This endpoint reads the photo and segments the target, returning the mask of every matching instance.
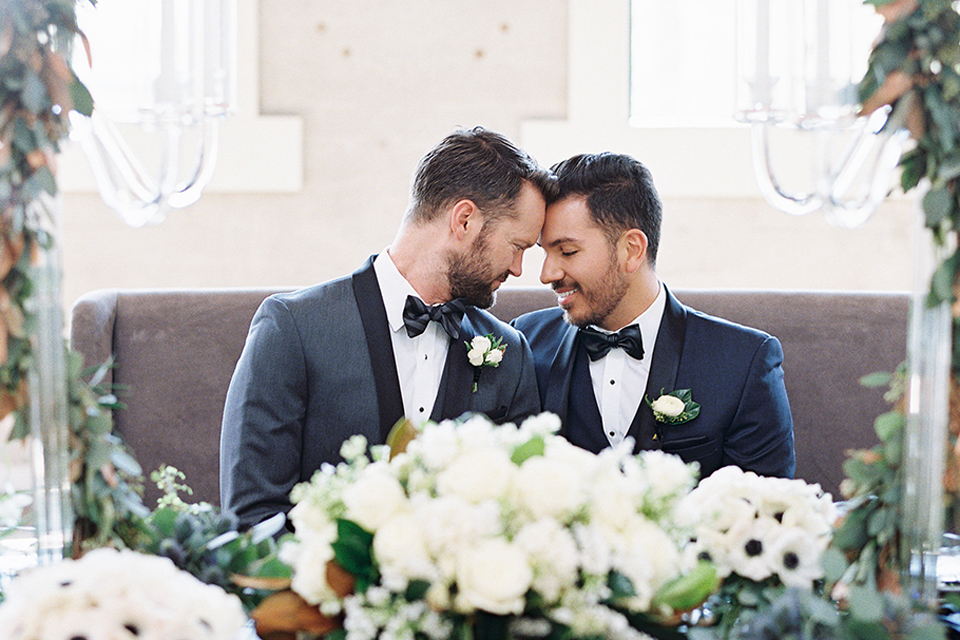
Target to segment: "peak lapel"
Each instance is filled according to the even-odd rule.
[[[686,329],[686,310],[669,291],[665,290],[667,300],[661,321],[652,358],[651,367],[645,392],[645,396],[652,400],[660,396],[661,390],[668,392],[675,390],[679,364],[682,355]],[[661,449],[661,442],[654,438],[657,425],[651,409],[641,397],[638,410],[629,433],[636,439],[636,450]]]
[[[393,426],[404,414],[403,403],[394,355],[385,308],[373,264],[374,257],[372,255],[361,268],[352,274],[351,279],[365,335],[367,347],[372,367],[378,403],[381,439],[381,443],[386,442],[386,438]]]
[[[577,327],[564,322],[561,326],[564,333],[561,339],[550,370],[547,387],[543,397],[543,409],[558,415],[561,421],[561,435],[566,435],[566,428],[569,394],[573,370],[577,332]]]

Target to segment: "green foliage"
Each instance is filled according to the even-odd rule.
[[[368,587],[377,583],[379,579],[379,573],[374,562],[372,552],[373,535],[352,521],[344,519],[337,519],[338,539],[331,545],[334,551],[336,562],[356,579],[355,590],[359,593],[365,592]]]
[[[271,590],[245,586],[246,580],[238,580],[237,576],[252,578],[287,579],[291,576],[290,569],[279,560],[276,539],[284,527],[285,517],[282,513],[242,533],[238,531],[236,517],[207,503],[188,504],[178,497],[180,492],[192,494],[190,487],[182,483],[185,475],[174,468],[165,466],[150,475],[164,493],[160,506],[142,520],[138,534],[129,546],[141,552],[169,558],[176,566],[204,582],[218,586],[238,596],[248,611],[256,607]]]

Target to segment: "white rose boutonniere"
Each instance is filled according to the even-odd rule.
[[[468,360],[474,368],[474,376],[472,392],[477,392],[478,384],[483,367],[497,367],[502,360],[506,345],[502,345],[502,337],[494,337],[492,333],[480,336],[475,336],[470,342],[465,342]]]
[[[700,405],[692,400],[692,393],[690,389],[683,389],[665,393],[661,389],[661,395],[655,400],[651,402],[648,397],[644,396],[644,401],[650,406],[657,422],[668,424],[682,424],[695,418],[699,414]]]

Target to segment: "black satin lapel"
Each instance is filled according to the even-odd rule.
[[[460,339],[451,339],[446,358],[436,401],[431,416],[432,421],[457,418],[470,409],[470,403],[473,380],[473,369],[466,356],[467,352],[465,343],[472,339],[477,334],[467,315],[465,315],[460,326]]]
[[[371,361],[378,403],[381,439],[381,443],[385,442],[388,434],[394,425],[404,414],[403,403],[397,370],[385,308],[373,264],[373,256],[360,269],[352,274],[352,283],[365,334],[367,346]]]
[[[543,409],[557,414],[561,421],[560,435],[566,435],[566,428],[569,392],[573,370],[577,332],[577,328],[571,325],[564,325],[565,333],[561,341],[550,370],[546,392],[543,399]]]
[[[651,401],[659,397],[662,391],[667,392],[674,391],[685,338],[686,324],[686,310],[669,291],[665,290],[667,299],[654,350],[645,394]],[[654,438],[657,425],[651,408],[641,399],[637,414],[631,426],[630,433],[636,438],[636,450],[661,449],[661,441]]]

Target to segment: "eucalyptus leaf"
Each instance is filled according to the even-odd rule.
[[[862,376],[859,380],[860,385],[869,388],[878,388],[888,386],[893,377],[890,372],[884,372],[876,372]]]
[[[901,432],[904,426],[904,415],[895,411],[891,411],[882,414],[875,419],[874,424],[874,428],[877,435],[881,441],[886,442],[895,435]]]
[[[878,621],[883,618],[884,610],[883,600],[881,595],[876,590],[866,586],[856,585],[851,585],[849,592],[848,601],[851,614],[860,620],[865,621]]]
[[[925,222],[928,227],[934,227],[939,225],[944,219],[948,217],[952,209],[952,198],[946,186],[938,186],[940,187],[930,189],[924,197],[922,201],[922,206],[925,216]]]
[[[26,109],[35,115],[39,115],[47,108],[50,103],[45,84],[44,84],[38,73],[28,68],[25,71],[24,83],[21,93],[21,102]]]
[[[849,564],[844,553],[834,547],[830,547],[824,553],[821,560],[825,575],[825,579],[829,582],[835,582],[839,580],[847,569]]]

